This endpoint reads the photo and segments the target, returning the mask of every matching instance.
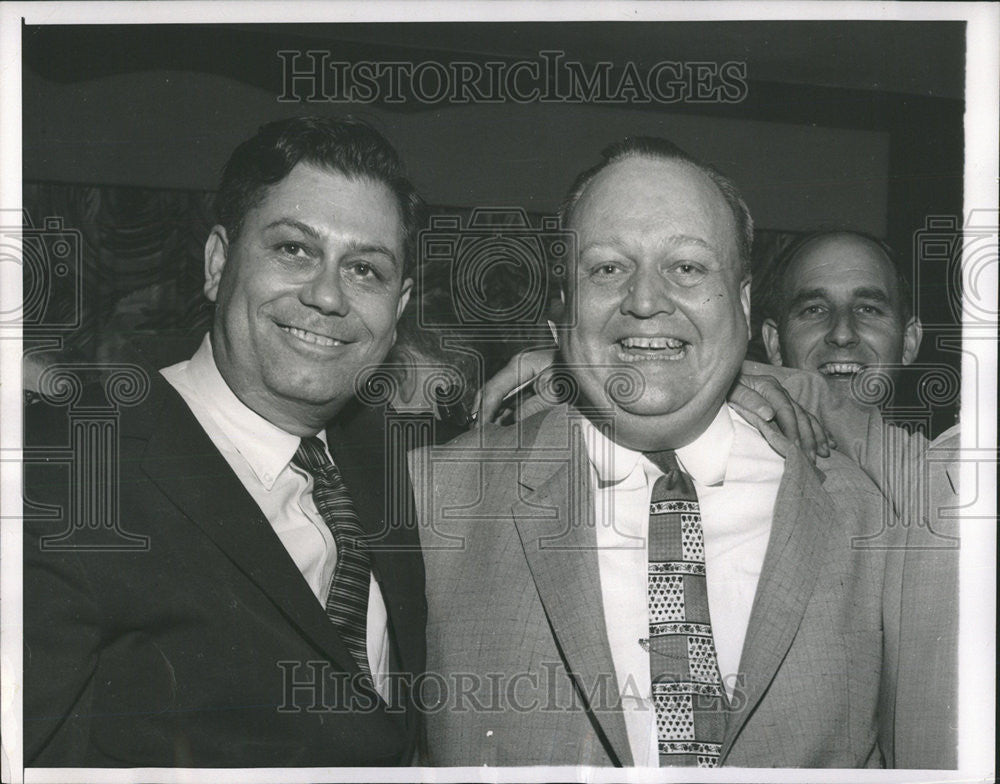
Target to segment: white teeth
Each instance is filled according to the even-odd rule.
[[[670,362],[682,360],[686,355],[686,345],[682,343],[679,347],[671,346],[671,351],[662,350],[645,353],[639,353],[618,345],[616,352],[620,361],[633,363],[636,362]]]
[[[668,348],[673,349],[680,349],[685,345],[683,341],[675,338],[663,337],[625,337],[618,342],[625,348],[662,349]]]
[[[827,363],[819,368],[820,373],[826,375],[833,375],[854,374],[860,372],[863,367],[860,363],[845,362],[835,363]]]
[[[330,347],[340,346],[343,342],[294,327],[288,326],[281,326],[282,329],[307,343]]]
[[[682,340],[676,338],[659,336],[631,336],[620,339],[617,343],[616,352],[620,360],[624,362],[674,361],[682,360],[686,354],[687,344]]]

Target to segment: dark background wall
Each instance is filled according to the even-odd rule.
[[[89,224],[88,328],[93,334],[109,324],[120,298],[148,285],[161,285],[154,310],[177,310],[198,293],[198,241],[211,219],[210,196],[229,151],[267,119],[305,113],[354,113],[375,122],[399,149],[429,202],[452,207],[519,206],[536,215],[553,212],[576,171],[595,161],[601,146],[627,134],[662,134],[727,172],[741,185],[759,227],[770,231],[766,252],[787,235],[819,226],[848,225],[884,237],[913,265],[914,237],[930,217],[962,215],[965,23],[887,22],[563,23],[160,26],[33,26],[24,28],[23,117],[25,204],[38,221],[51,214],[74,215],[79,228]],[[539,52],[556,50],[585,65],[635,63],[640,70],[662,60],[746,64],[746,94],[737,102],[466,103],[405,101],[347,104],[316,100],[277,100],[289,92],[278,51],[326,51],[336,61],[477,62],[539,61]],[[944,295],[946,269],[918,269],[917,307],[945,336],[957,334],[957,318]],[[959,354],[927,336],[920,361],[958,368]],[[163,280],[177,291],[165,297]],[[299,84],[298,98],[312,97]]]

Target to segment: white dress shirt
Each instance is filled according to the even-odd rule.
[[[758,431],[725,405],[699,439],[675,452],[681,467],[692,478],[699,501],[704,534],[708,599],[720,671],[728,693],[732,696],[749,619],[769,537],[776,498],[785,461],[772,450]],[[584,430],[594,492],[599,571],[605,620],[635,765],[658,766],[655,714],[652,706],[649,656],[638,640],[648,638],[647,582],[647,534],[652,488],[662,472],[642,454],[613,443],[588,421]]]
[[[207,334],[192,359],[163,369],[161,373],[185,401],[205,431],[264,514],[319,602],[324,608],[336,564],[336,547],[332,534],[319,513],[312,498],[313,477],[291,463],[301,441],[300,437],[282,430],[247,407],[228,386],[215,364],[210,341]],[[376,688],[384,698],[388,666],[388,640],[387,611],[378,584],[371,577],[367,621],[367,657]],[[326,434],[321,432],[316,435],[326,445]]]

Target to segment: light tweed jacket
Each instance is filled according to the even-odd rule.
[[[588,462],[574,412],[563,407],[541,412],[513,426],[469,432],[448,445],[413,451],[410,462],[427,575],[429,673],[423,695],[426,724],[426,765],[633,765],[601,600]],[[876,767],[891,763],[900,575],[889,550],[899,526],[892,526],[872,540],[853,540],[880,531],[884,505],[874,485],[843,455],[820,460],[817,471],[795,450],[788,459],[778,495],[771,534],[741,660],[742,683],[728,718],[721,764],[744,766]]]
[[[956,425],[929,443],[919,430],[899,427],[884,420],[876,406],[859,404],[833,391],[819,374],[745,362],[743,373],[774,376],[803,407],[816,413],[836,439],[839,449],[852,458],[875,483],[901,519],[907,536],[905,553],[893,553],[893,564],[902,570],[902,595],[899,616],[899,653],[896,673],[895,727],[893,744],[895,768],[953,769],[957,767],[958,608],[959,528],[960,502],[958,495],[960,431]]]

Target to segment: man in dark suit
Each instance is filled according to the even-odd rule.
[[[395,765],[411,761],[418,727],[406,676],[424,670],[424,576],[415,529],[407,515],[408,482],[387,489],[395,456],[386,450],[384,411],[361,405],[354,395],[365,371],[381,363],[395,339],[395,326],[409,296],[412,253],[421,203],[390,144],[369,126],[355,121],[301,118],[271,123],[237,148],[226,167],[217,200],[219,219],[205,247],[206,295],[217,305],[212,329],[192,359],[152,374],[148,398],[122,414],[119,429],[117,520],[142,549],[68,547],[58,534],[83,522],[67,518],[65,476],[40,467],[29,470],[25,498],[63,514],[26,518],[24,588],[24,759],[28,766],[196,766],[201,767]]]
[[[428,670],[444,677],[426,715],[429,759],[435,764],[496,765],[585,764],[599,765],[801,767],[877,767],[893,765],[893,711],[900,603],[898,572],[886,550],[864,547],[865,537],[880,530],[883,496],[854,463],[835,452],[813,464],[794,446],[779,454],[725,399],[740,370],[748,340],[752,222],[732,182],[664,140],[638,138],[610,146],[599,164],[580,175],[563,208],[564,227],[577,231],[578,258],[568,275],[566,319],[558,331],[566,405],[551,406],[507,429],[488,425],[441,448],[417,450],[410,456],[427,571]],[[899,526],[879,544],[892,547]]]

